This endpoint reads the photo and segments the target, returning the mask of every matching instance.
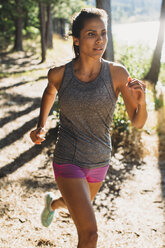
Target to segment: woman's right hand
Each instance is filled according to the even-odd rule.
[[[31,140],[36,144],[41,144],[41,142],[42,142],[46,139],[44,138],[46,131],[45,133],[45,129],[41,127],[40,127],[36,129],[32,131],[31,130],[30,136]]]

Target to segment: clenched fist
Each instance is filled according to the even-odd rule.
[[[31,130],[30,136],[31,140],[36,144],[41,144],[41,142],[42,142],[46,139],[44,138],[46,131],[45,133],[45,129],[41,127],[40,127],[36,129],[32,131]]]

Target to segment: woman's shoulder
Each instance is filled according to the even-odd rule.
[[[128,73],[127,70],[124,65],[120,64],[120,63],[107,60],[104,60],[104,62],[109,64],[110,69],[114,71],[112,72],[119,73],[119,72],[122,73]]]
[[[63,76],[65,69],[65,65],[61,65],[63,66],[54,67],[50,69],[49,68],[48,75],[48,79],[50,82],[54,82],[54,83],[60,79],[62,76],[63,78]]]
[[[116,96],[118,96],[118,95],[121,90],[123,86],[125,86],[128,81],[129,74],[127,70],[123,65],[119,63],[106,60],[106,61],[109,65],[109,68],[113,84],[113,85],[115,92]]]
[[[48,79],[49,83],[52,83],[58,90],[60,87],[60,85],[62,81],[64,74],[66,66],[66,65],[70,63],[71,62],[69,62],[65,64],[60,66],[54,67],[50,69],[49,68],[48,75]]]
[[[107,62],[109,64],[109,68],[111,73],[112,80],[119,84],[127,81],[129,74],[125,66],[117,62],[114,62],[106,60],[104,61]]]

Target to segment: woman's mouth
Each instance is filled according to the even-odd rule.
[[[92,50],[99,51],[103,51],[103,48],[95,48]]]

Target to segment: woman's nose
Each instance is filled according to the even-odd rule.
[[[103,37],[100,35],[98,35],[96,42],[98,43],[102,43],[103,41]]]

